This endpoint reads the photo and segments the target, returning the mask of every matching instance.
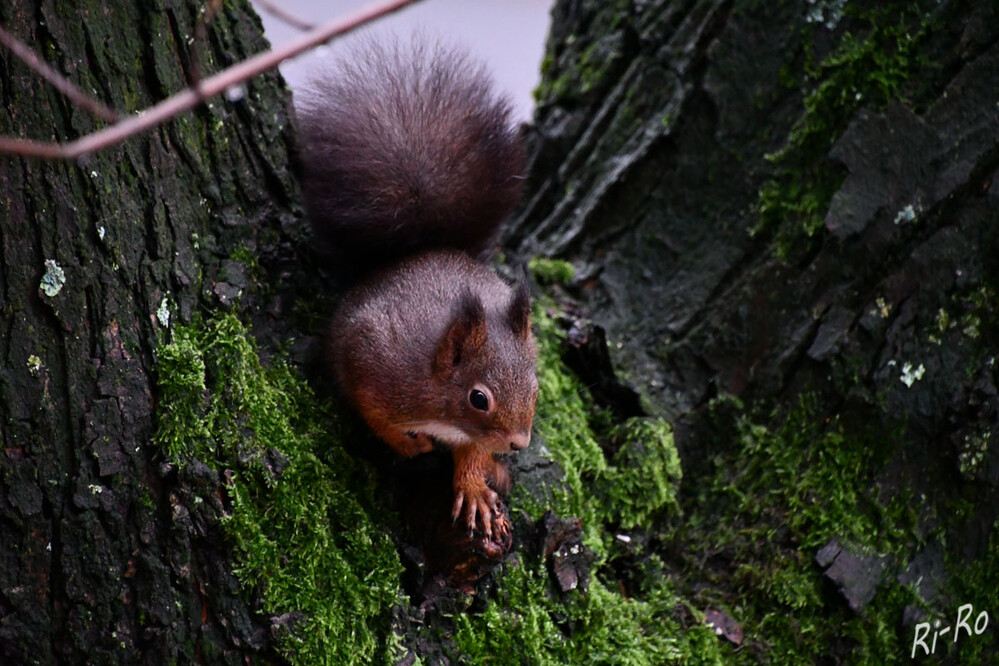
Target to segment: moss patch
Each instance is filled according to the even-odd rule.
[[[658,518],[678,513],[677,490],[681,471],[670,427],[663,420],[638,418],[612,425],[609,415],[594,407],[586,389],[561,361],[563,333],[539,305],[534,312],[539,345],[539,400],[535,429],[565,473],[564,483],[549,489],[547,497],[535,498],[516,488],[512,506],[536,519],[548,507],[562,515],[582,518],[584,542],[597,556],[589,591],[554,596],[545,563],[529,555],[509,560],[497,575],[496,592],[483,613],[455,616],[457,653],[468,663],[529,663],[536,664],[603,663],[653,664],[674,663],[721,663],[727,649],[699,619],[686,627],[683,622],[700,616],[677,596],[660,560],[642,549],[646,533]],[[622,559],[642,569],[627,594],[614,571]],[[616,535],[627,528],[637,530],[635,545],[626,556],[617,552]]]
[[[534,318],[539,346],[538,366],[539,396],[534,430],[546,444],[551,456],[565,473],[565,482],[559,487],[549,489],[550,497],[540,503],[521,492],[516,498],[536,520],[546,508],[553,508],[559,515],[580,517],[583,521],[587,544],[599,554],[604,553],[608,525],[628,529],[648,524],[651,518],[669,511],[679,512],[677,491],[682,472],[669,424],[657,418],[634,418],[621,423],[612,423],[610,414],[594,405],[586,388],[561,359],[564,334],[555,321],[538,306]]]
[[[947,654],[957,653],[959,663],[989,663],[999,652],[999,632],[995,631],[996,614],[996,592],[999,588],[999,521],[995,521],[989,530],[990,536],[987,553],[970,563],[957,556],[949,564],[950,574],[957,583],[954,598],[957,602],[946,616],[930,618],[941,620],[943,627],[956,622],[958,607],[970,603],[973,610],[970,614],[968,624],[972,626],[981,612],[986,611],[989,617],[987,628],[980,634],[970,636],[963,631],[957,644]]]
[[[926,504],[899,488],[891,499],[879,496],[878,476],[905,445],[904,433],[862,417],[848,422],[836,414],[821,412],[815,399],[804,397],[789,410],[761,414],[732,399],[722,399],[713,407],[723,424],[709,469],[691,486],[681,512],[676,492],[681,473],[669,426],[655,419],[639,419],[616,425],[588,399],[586,390],[560,362],[561,334],[552,318],[537,316],[542,367],[537,429],[567,476],[563,486],[551,490],[550,503],[562,514],[582,517],[585,543],[596,554],[590,591],[554,595],[544,563],[528,555],[508,563],[497,577],[497,590],[483,614],[456,617],[457,652],[478,664],[500,656],[524,663],[769,663],[817,663],[832,656],[853,663],[899,663],[908,659],[912,635],[900,622],[907,609],[928,609],[917,588],[899,582],[897,575],[918,551],[946,538],[941,531],[924,532],[915,509]],[[869,604],[859,613],[851,609],[814,560],[817,552],[833,538],[859,556],[882,559],[887,566]],[[740,651],[704,627],[703,612],[719,608],[740,624],[746,638]],[[991,554],[972,572],[980,590],[993,590],[997,559]],[[979,656],[994,645],[987,640],[959,647],[963,654]],[[967,597],[983,609],[988,602],[980,591]],[[530,506],[531,497],[513,505]]]
[[[159,421],[156,439],[171,458],[184,466],[200,460],[225,477],[230,510],[221,522],[236,554],[234,571],[247,588],[259,591],[262,610],[274,616],[301,614],[301,621],[290,625],[279,637],[280,649],[292,664],[370,663],[371,659],[390,661],[389,608],[399,600],[400,561],[381,518],[385,510],[376,500],[371,473],[338,445],[343,433],[334,412],[320,401],[284,362],[262,368],[253,341],[235,316],[224,316],[197,326],[174,328],[172,341],[158,348]],[[216,493],[218,488],[205,488],[204,493]]]
[[[917,3],[860,11],[851,4],[844,9],[854,27],[843,32],[837,47],[817,64],[809,48],[813,40],[804,38],[805,52],[796,56],[804,61],[800,84],[787,66],[782,72],[782,81],[789,86],[800,85],[803,90],[803,113],[792,128],[785,147],[766,157],[775,167],[775,175],[762,185],[756,205],[759,221],[753,233],[775,232],[778,255],[784,257],[808,250],[814,238],[822,231],[825,213],[843,178],[842,171],[824,158],[860,106],[882,111],[892,100],[904,100],[910,77],[926,66],[919,58],[920,46],[926,37],[932,3],[922,10]]]
[[[466,663],[485,664],[529,663],[534,664],[581,664],[588,663],[661,664],[667,663],[724,664],[718,640],[706,626],[698,625],[685,630],[677,618],[678,599],[663,584],[642,599],[629,598],[596,579],[586,593],[573,593],[565,599],[552,599],[547,573],[539,562],[523,565],[515,563],[504,566],[500,595],[482,615],[458,615],[455,640]]]
[[[604,519],[625,529],[639,528],[651,525],[663,515],[679,515],[680,509],[677,492],[682,473],[679,456],[673,442],[672,430],[666,422],[660,419],[633,418],[609,431],[610,444],[617,450],[603,474],[596,479],[595,486],[602,501]]]
[[[899,624],[906,608],[946,619],[895,577],[916,551],[946,539],[943,532],[921,533],[912,497],[878,498],[877,477],[905,442],[880,424],[866,428],[819,411],[816,401],[805,398],[787,412],[760,414],[730,398],[715,402],[719,423],[714,458],[681,500],[678,492],[682,474],[670,427],[660,419],[640,418],[617,423],[591,401],[587,390],[561,361],[564,333],[543,302],[535,304],[540,393],[535,428],[565,477],[534,496],[518,485],[510,502],[521,530],[548,509],[583,520],[583,542],[595,555],[588,591],[554,592],[546,562],[522,547],[499,568],[476,608],[414,626],[406,645],[432,644],[459,663],[767,663],[815,663],[831,656],[853,663],[898,663],[908,658],[912,635]],[[399,558],[388,536],[394,527],[377,498],[371,473],[335,443],[345,436],[332,412],[282,363],[262,369],[251,339],[233,316],[175,331],[173,341],[160,347],[159,443],[182,465],[202,460],[224,477],[230,510],[222,522],[237,555],[236,572],[245,585],[260,593],[263,611],[273,615],[302,614],[280,637],[280,648],[291,663],[393,662],[397,639],[390,627],[391,608],[401,603]],[[814,561],[816,552],[832,538],[860,555],[884,558],[889,566],[870,604],[859,614],[851,610]],[[999,566],[999,539],[993,538],[988,553],[969,568],[948,549],[948,561],[966,587],[949,591],[948,596],[987,610]],[[703,622],[708,609],[721,610],[740,624],[746,636],[742,650],[717,637]],[[963,659],[977,659],[995,647],[994,638],[976,636],[953,649]]]
[[[904,563],[924,539],[910,510],[910,497],[901,496],[884,505],[877,496],[875,478],[901,443],[899,438],[847,426],[835,415],[819,414],[814,401],[804,397],[790,412],[763,424],[732,399],[715,406],[732,421],[731,442],[713,460],[714,471],[698,488],[675,540],[682,547],[684,568],[700,588],[694,595],[694,603],[722,605],[742,622],[750,649],[739,654],[739,663],[758,663],[761,654],[779,655],[786,663],[815,663],[836,653],[854,663],[896,663],[907,657],[905,640],[898,629],[904,606],[920,604],[917,594],[899,583],[891,573],[884,576],[872,602],[859,614],[849,609],[815,561],[816,552],[833,538],[861,555],[885,558],[890,567]]]
[[[530,260],[528,266],[537,281],[543,285],[560,284],[567,284],[572,281],[575,276],[575,268],[570,262],[563,260],[539,257],[535,257]]]

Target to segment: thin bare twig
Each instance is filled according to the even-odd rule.
[[[257,5],[278,19],[295,28],[305,31],[314,29],[314,24],[304,21],[271,2],[268,0],[252,0],[253,4]]]
[[[0,152],[47,159],[73,159],[117,143],[156,126],[177,115],[196,106],[202,99],[222,92],[274,67],[287,60],[376,19],[399,10],[420,0],[383,0],[326,23],[277,48],[259,54],[236,64],[202,81],[194,88],[187,88],[136,115],[125,118],[113,125],[65,144],[0,137]]]
[[[86,109],[95,115],[109,122],[116,122],[119,118],[119,114],[99,101],[92,98],[85,94],[38,56],[29,46],[12,35],[0,25],[0,42],[29,67],[41,76],[63,94],[79,106]]]

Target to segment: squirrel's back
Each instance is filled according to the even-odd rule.
[[[426,249],[455,248],[481,258],[490,253],[502,223],[518,201],[525,163],[521,139],[512,122],[509,101],[494,93],[488,73],[464,53],[417,39],[408,44],[364,42],[352,55],[314,79],[297,103],[303,187],[310,220],[320,241],[355,264],[384,264]]]

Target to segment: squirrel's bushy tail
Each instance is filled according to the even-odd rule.
[[[383,263],[429,248],[459,248],[478,258],[488,254],[497,240],[500,224],[517,203],[521,188],[525,161],[521,138],[512,123],[509,101],[493,91],[490,75],[463,52],[415,38],[410,44],[364,42],[352,55],[315,77],[297,102],[303,186],[309,216],[317,237],[334,251],[356,263]]]

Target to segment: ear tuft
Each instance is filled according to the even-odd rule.
[[[486,323],[485,312],[481,299],[467,290],[462,296],[454,311],[450,325],[438,345],[434,361],[434,372],[439,374],[451,372],[463,362],[472,357],[481,350],[486,340]]]
[[[525,340],[530,334],[530,315],[531,311],[529,279],[524,269],[514,288],[514,295],[508,307],[507,317],[510,325],[515,334]]]

